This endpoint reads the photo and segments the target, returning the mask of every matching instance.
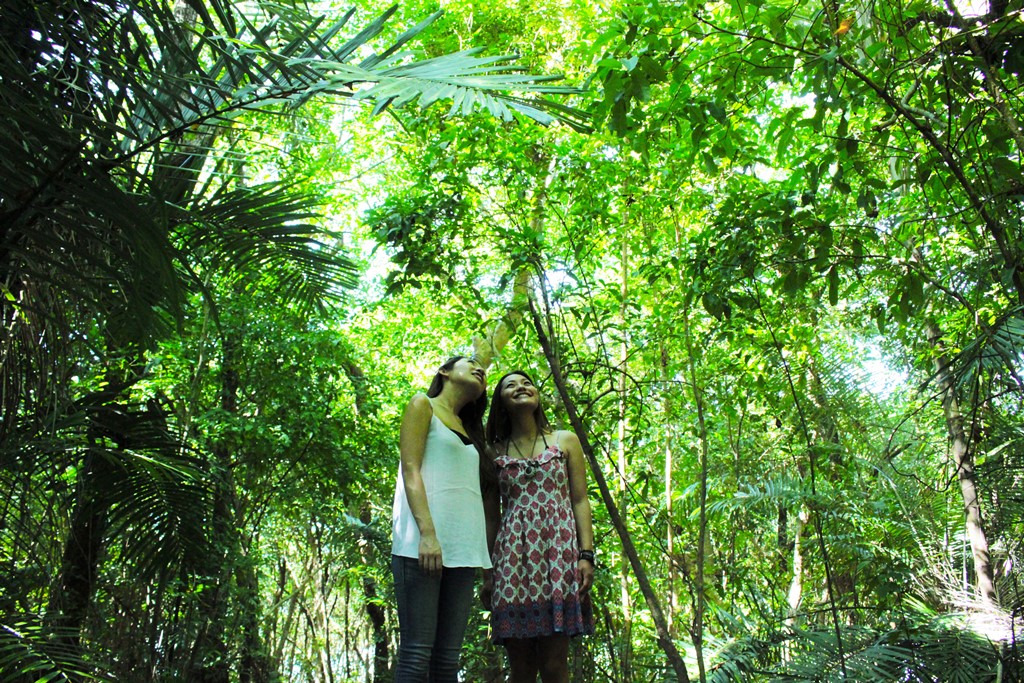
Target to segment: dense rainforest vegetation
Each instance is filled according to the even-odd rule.
[[[403,406],[451,353],[476,350],[499,372],[522,367],[538,377],[555,422],[580,433],[589,460],[598,552],[597,635],[572,644],[573,681],[1024,681],[1024,547],[1024,168],[1024,5],[1021,0],[705,1],[502,0],[337,4],[330,0],[5,0],[0,17],[0,681],[390,682],[397,641],[388,555],[398,424]],[[502,652],[487,642],[487,612],[476,608],[464,653],[465,681],[504,681]]]

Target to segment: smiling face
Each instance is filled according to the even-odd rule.
[[[503,379],[499,388],[502,403],[507,410],[517,412],[524,409],[533,410],[539,406],[539,392],[531,380],[526,376],[519,374],[510,374]]]
[[[491,404],[487,422],[486,433],[488,442],[495,443],[507,439],[512,429],[513,415],[528,413],[533,415],[537,428],[543,432],[550,433],[551,427],[542,407],[540,390],[524,372],[516,370],[504,375],[499,379],[492,396]]]

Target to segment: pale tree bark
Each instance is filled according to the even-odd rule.
[[[675,636],[674,616],[678,609],[678,593],[677,589],[678,577],[677,561],[675,551],[675,530],[673,497],[674,475],[674,446],[675,436],[673,418],[673,403],[670,395],[667,391],[663,404],[663,410],[665,430],[664,463],[664,502],[666,510],[666,552],[669,558],[668,575],[668,607],[667,620],[670,633]],[[668,351],[663,342],[660,345],[660,358],[662,381],[668,384],[670,380]]]
[[[697,376],[696,364],[689,321],[689,311],[685,311],[682,318],[688,357],[688,367],[692,392],[696,409],[700,447],[699,525],[696,569],[695,574],[695,604],[691,636],[694,644],[698,667],[699,678],[702,683],[706,680],[706,674],[703,655],[703,630],[706,605],[705,568],[708,543],[707,502],[708,460],[709,451],[704,406],[704,389]]]
[[[977,592],[985,604],[993,606],[997,603],[990,552],[983,521],[975,474],[974,457],[964,427],[964,420],[957,398],[954,378],[950,370],[948,357],[942,341],[942,333],[935,321],[929,320],[926,324],[926,332],[930,344],[935,351],[934,365],[936,373],[936,382],[943,399],[943,406],[951,448],[951,454],[957,474],[964,507],[965,525],[972,552]]]
[[[513,297],[510,305],[504,316],[494,322],[485,336],[478,336],[473,339],[474,355],[487,369],[501,353],[511,336],[521,323],[524,313],[528,309],[530,270],[526,267],[521,267],[516,273],[513,288]],[[544,152],[537,148],[530,157],[537,168],[547,167],[547,171],[544,181],[539,184],[530,202],[530,227],[533,234],[542,234],[544,229],[548,188],[551,181],[554,168],[553,160]]]
[[[800,622],[800,609],[803,599],[803,578],[804,558],[802,538],[803,532],[810,519],[810,512],[808,508],[802,505],[799,510],[793,529],[792,556],[792,575],[787,594],[787,603],[788,609],[787,616],[784,622],[786,626],[792,629],[797,627]],[[791,647],[790,640],[785,640],[782,647],[782,659],[787,662],[791,660]]]
[[[553,335],[548,330],[535,304],[531,299],[530,308],[534,326],[571,425],[578,437],[612,524],[618,534],[623,546],[623,551],[629,561],[654,623],[658,642],[676,676],[678,683],[689,683],[690,681],[682,656],[671,636],[663,610],[621,514],[590,442],[587,430],[580,417],[561,371],[559,360],[555,354],[551,339]]]
[[[334,677],[331,642],[331,619],[332,607],[330,596],[333,582],[330,570],[331,564],[324,545],[322,525],[314,525],[309,537],[310,549],[315,558],[314,572],[317,579],[315,589],[312,593],[313,601],[308,617],[313,631],[317,657],[325,683],[333,683]]]
[[[803,596],[803,577],[804,559],[802,539],[803,532],[809,520],[810,513],[808,507],[801,505],[793,527],[792,576],[787,594],[788,613],[785,622],[787,626],[796,627]]]
[[[510,307],[504,316],[492,325],[487,335],[474,338],[473,342],[474,354],[484,367],[488,368],[501,353],[512,335],[521,323],[524,311],[527,307],[530,272],[524,268],[517,273],[513,287],[513,299]],[[540,221],[540,217],[535,215],[534,221]]]
[[[629,341],[626,332],[626,304],[628,299],[629,243],[627,237],[623,235],[620,256],[620,303],[619,318],[623,332],[619,352],[619,370],[617,383],[618,407],[616,462],[618,479],[616,487],[620,512],[625,519],[629,515],[628,468],[626,443],[629,433],[626,393],[627,389],[626,379],[629,371]],[[630,572],[629,559],[622,555],[619,568],[620,610],[622,617],[622,628],[623,636],[620,640],[618,663],[623,681],[633,680],[632,662],[633,658],[632,645],[632,605],[629,582]],[[629,224],[628,213],[623,223]]]
[[[289,596],[285,599],[284,594],[287,585],[288,575],[288,566],[283,560],[279,567],[278,596],[274,606],[283,605],[283,601],[287,599],[287,606],[284,619],[280,628],[273,640],[274,646],[271,657],[275,670],[289,670],[290,664],[285,661],[286,654],[285,650],[289,642],[293,644],[298,640],[293,633],[294,626],[301,601],[303,600],[313,575],[313,564],[312,555],[307,552],[304,564],[298,577],[293,577],[293,585]]]

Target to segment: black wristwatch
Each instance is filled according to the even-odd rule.
[[[579,552],[579,560],[585,560],[589,562],[593,565],[596,565],[595,558],[595,554],[594,550],[582,549]]]

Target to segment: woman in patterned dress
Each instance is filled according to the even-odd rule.
[[[485,585],[485,601],[490,598],[494,642],[505,645],[509,658],[512,683],[535,683],[539,672],[542,683],[568,683],[569,637],[594,632],[593,612],[589,594],[594,574],[594,552],[591,509],[588,499],[584,459],[578,437],[572,431],[552,431],[540,404],[539,392],[525,372],[517,371],[502,376],[495,388],[486,429],[487,440],[495,452],[501,502],[500,523],[495,524],[497,514],[489,514],[489,537],[492,541],[493,584]]]

